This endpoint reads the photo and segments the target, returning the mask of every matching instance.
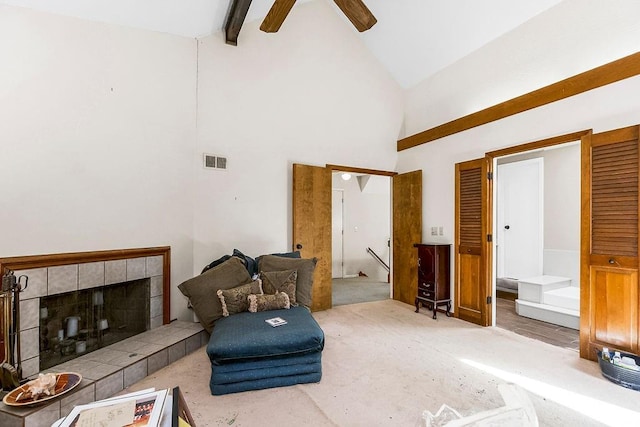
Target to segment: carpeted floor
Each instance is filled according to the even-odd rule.
[[[385,282],[380,282],[367,277],[354,277],[356,278],[332,279],[332,303],[334,307],[337,306],[358,303],[385,300],[390,298],[390,284]]]
[[[180,386],[198,426],[417,426],[424,410],[436,411],[445,402],[465,416],[504,405],[496,386],[512,381],[526,389],[542,426],[640,425],[640,393],[612,384],[601,376],[597,363],[580,359],[576,352],[547,344],[498,328],[482,328],[444,315],[433,321],[429,312],[414,313],[414,306],[391,300],[341,306],[313,314],[325,332],[326,344],[323,354],[323,379],[319,383],[211,397],[208,387],[210,364],[203,348],[133,385],[128,391],[151,387],[159,388]]]

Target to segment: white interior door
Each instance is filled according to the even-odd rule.
[[[498,165],[496,177],[497,183],[497,247],[498,251],[497,262],[497,277],[505,277],[519,279],[543,275],[543,238],[544,234],[543,221],[543,180],[544,164],[542,158],[537,158]]]
[[[344,190],[340,189],[333,189],[332,194],[332,278],[342,278],[343,276],[344,255],[343,234],[343,210]]]

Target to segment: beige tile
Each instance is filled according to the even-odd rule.
[[[20,299],[20,330],[22,331],[28,329],[39,327],[40,307],[40,298],[34,298],[26,300]]]
[[[91,263],[85,263],[79,264],[78,271],[79,278],[78,279],[79,289],[87,289],[102,286],[105,284],[105,262],[93,262]]]
[[[77,263],[72,265],[68,265],[52,267],[48,267],[48,295],[53,295],[67,292],[76,291],[78,288],[78,267]]]
[[[194,331],[199,331],[203,330],[203,328],[200,323],[197,323],[186,321],[177,320],[170,323],[173,328],[188,329]]]
[[[98,364],[97,366],[86,373],[83,377],[94,380],[98,380],[114,373],[122,368],[116,365],[106,364]]]
[[[21,360],[29,359],[35,357],[39,355],[39,328],[33,328],[28,330],[22,331],[20,334],[20,340]]]
[[[186,349],[185,340],[173,345],[168,348],[168,352],[169,364],[173,363],[178,360],[182,358],[186,355]]]
[[[95,392],[96,396],[96,400],[99,400],[111,397],[124,389],[124,381],[123,370],[119,370],[119,371],[111,375],[100,380],[96,381]]]
[[[146,360],[147,355],[137,352],[132,352],[128,353],[124,353],[119,357],[110,361],[108,364],[118,366],[124,368],[130,367],[130,366],[139,362],[142,360]]]
[[[95,401],[95,384],[91,381],[83,379],[80,385],[69,395],[63,397],[60,402],[61,408],[60,407],[61,417],[65,417],[73,410],[74,406],[90,403]]]
[[[168,365],[168,353],[167,348],[161,351],[152,355],[148,359],[148,375],[150,375],[158,370],[163,368]]]
[[[185,340],[185,348],[186,354],[189,354],[197,350],[201,347],[201,338],[199,333],[190,337]]]
[[[163,300],[162,296],[158,296],[150,298],[150,317],[152,318],[157,316],[161,316],[163,313]]]
[[[158,296],[162,296],[163,292],[163,276],[161,275],[159,276],[154,276],[150,278],[150,296],[153,297]]]
[[[126,275],[126,260],[116,260],[112,261],[105,261],[105,284],[111,284],[124,282],[127,280]]]
[[[107,364],[111,363],[111,361],[127,355],[127,353],[123,351],[115,350],[110,346],[91,352],[84,356],[82,356],[82,360],[88,360]]]
[[[21,293],[20,298],[25,299],[35,298],[47,295],[47,268],[39,268],[37,269],[32,269],[16,271],[13,273],[18,277],[25,274],[28,278],[28,287]]]
[[[153,329],[160,327],[163,323],[163,316],[161,315],[159,316],[157,316],[150,319],[150,328]]]
[[[147,360],[146,358],[124,369],[124,384],[125,388],[141,380],[147,376]]]
[[[127,281],[139,279],[146,277],[146,258],[134,258],[132,259],[126,259],[126,279]]]
[[[39,356],[28,359],[22,359],[21,364],[23,377],[28,378],[37,375],[39,372]]]
[[[163,258],[162,254],[157,256],[146,257],[146,277],[158,276],[163,274]]]
[[[15,415],[10,414],[0,411],[0,426],[5,427],[23,427],[22,418]]]
[[[57,401],[40,409],[32,414],[28,416],[24,419],[24,427],[35,427],[50,426],[56,421],[61,418],[60,411],[60,403],[61,402]]]
[[[209,333],[205,330],[204,330],[200,332],[201,341],[201,345],[207,345],[211,337]]]

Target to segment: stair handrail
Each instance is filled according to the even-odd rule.
[[[390,272],[390,267],[369,247],[366,248],[367,253],[368,253],[381,264],[388,273]]]

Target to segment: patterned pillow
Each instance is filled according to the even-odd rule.
[[[249,303],[247,297],[251,294],[263,294],[263,293],[260,281],[257,280],[250,283],[226,290],[219,289],[217,292],[218,297],[220,300],[222,308],[222,313],[224,317],[228,317],[229,315],[247,311],[249,307]]]
[[[260,280],[261,278],[264,293],[273,295],[279,292],[283,292],[287,294],[291,305],[296,307],[296,292],[297,270],[284,270],[282,271],[260,272]]]
[[[288,295],[283,292],[278,292],[272,295],[268,294],[258,295],[252,294],[248,296],[249,308],[248,312],[255,312],[282,309],[288,309],[291,307]]]
[[[269,255],[265,255],[260,259],[259,270],[267,272],[270,271],[297,270],[296,293],[296,303],[301,304],[309,308],[312,306],[312,292],[315,267],[317,262],[316,258],[307,259],[303,258],[289,258]]]

